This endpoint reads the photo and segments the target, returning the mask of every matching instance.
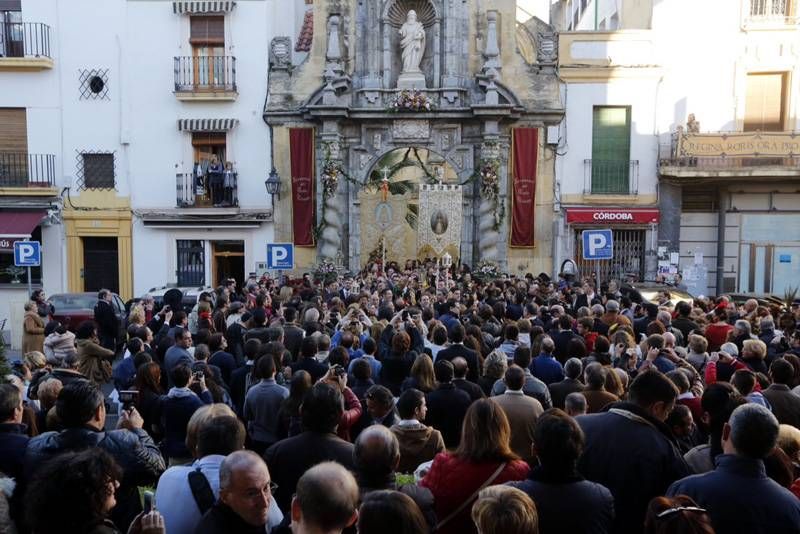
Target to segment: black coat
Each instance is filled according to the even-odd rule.
[[[427,413],[425,423],[441,431],[446,447],[451,448],[457,447],[460,441],[463,420],[469,407],[472,403],[470,396],[466,392],[456,388],[452,383],[443,383],[435,390],[426,395]]]
[[[615,499],[616,515],[613,532],[623,534],[634,534],[642,531],[647,504],[654,497],[662,495],[673,482],[690,474],[690,470],[683,458],[666,425],[652,417],[643,409],[631,403],[620,402],[609,405],[612,410],[601,413],[579,416],[575,418],[585,434],[586,444],[578,468],[583,476],[608,488]]]
[[[66,451],[74,451],[94,447],[102,448],[115,459],[123,471],[123,477],[116,494],[117,504],[112,513],[112,519],[119,529],[124,532],[137,514],[142,510],[137,487],[142,486],[154,485],[166,467],[162,455],[150,436],[143,430],[128,431],[128,430],[99,431],[87,428],[72,428],[59,432],[47,432],[30,440],[25,455],[25,473],[28,480],[44,461]]]
[[[0,425],[0,472],[19,481],[23,471],[25,452],[29,439],[26,433],[27,427],[22,424],[4,423]]]
[[[473,402],[478,399],[485,398],[485,394],[479,385],[462,378],[461,380],[457,378],[452,380],[456,388],[466,392],[470,397]]]
[[[267,449],[264,456],[273,482],[277,484],[278,488],[274,496],[277,504],[285,515],[289,513],[292,496],[295,492],[296,486],[299,479],[308,469],[322,462],[334,460],[353,472],[353,445],[339,438],[335,435],[307,431],[295,436],[278,442]]]
[[[571,393],[576,392],[580,392],[584,390],[584,385],[579,381],[575,379],[565,378],[564,380],[548,385],[551,394],[552,404],[554,408],[564,409],[565,401],[566,397]]]
[[[570,341],[574,338],[582,339],[576,333],[571,330],[565,330],[563,331],[559,331],[553,335],[553,339],[555,346],[554,355],[558,361],[564,363],[572,355],[568,353],[568,348]],[[531,355],[535,357],[539,355]]]
[[[98,300],[94,310],[94,319],[98,327],[98,336],[101,338],[109,338],[116,339],[119,332],[119,320],[115,313],[114,308],[111,304],[103,300]]]
[[[379,379],[379,383],[390,390],[394,396],[400,396],[402,385],[409,375],[417,354],[411,350],[403,355],[390,354],[383,359]]]
[[[462,344],[455,344],[439,351],[436,360],[444,360],[451,361],[457,357],[461,357],[465,359],[468,365],[467,380],[477,383],[479,376],[479,369],[480,367],[477,353]]]
[[[265,526],[255,526],[251,525],[246,522],[228,506],[221,502],[217,502],[202,518],[195,529],[194,534],[264,534],[265,530]]]
[[[540,466],[531,470],[527,480],[519,482],[511,482],[506,485],[518,488],[530,496],[536,504],[540,533],[556,532],[588,534],[604,534],[610,531],[614,516],[614,500],[609,490],[600,484],[588,481],[576,473],[570,475],[549,473],[546,468]]]
[[[293,362],[297,360],[301,343],[305,335],[304,330],[295,324],[288,324],[283,327],[284,335],[284,346],[292,355]]]

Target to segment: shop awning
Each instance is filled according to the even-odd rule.
[[[226,118],[228,119],[178,119],[178,131],[199,132],[219,132],[228,131],[238,125],[239,121],[238,119]]]
[[[173,12],[176,14],[192,14],[215,13],[224,13],[232,11],[236,4],[234,1],[204,1],[182,0],[177,0],[173,2]]]
[[[581,207],[577,208],[567,208],[567,215],[566,219],[568,224],[580,224],[603,225],[609,226],[625,224],[651,224],[658,223],[660,218],[660,213],[658,209],[635,208],[598,208]]]
[[[17,211],[9,210],[7,211],[0,211],[0,238],[28,238],[46,215],[46,212],[41,210],[33,211]]]

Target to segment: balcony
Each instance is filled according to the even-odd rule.
[[[236,83],[236,61],[234,56],[183,56],[174,58],[175,94],[179,101],[234,101],[238,95]]]
[[[755,178],[760,182],[800,178],[800,132],[744,132],[688,133],[677,132],[673,136],[671,143],[659,146],[659,171],[661,176],[674,180],[688,179],[707,182],[722,181],[738,178]]]
[[[639,160],[602,160],[584,159],[584,195],[593,195],[634,196],[638,194]]]
[[[798,0],[748,0],[744,9],[744,16],[743,27],[748,30],[757,29],[772,29],[791,26],[800,22],[800,17],[797,16],[797,4]]]
[[[31,71],[52,69],[54,65],[51,55],[50,46],[50,27],[42,23],[10,22],[0,22],[0,71]]]
[[[55,155],[49,154],[36,154],[9,152],[0,152],[0,193],[7,195],[17,194],[28,195],[51,195],[55,186]]]
[[[198,177],[191,173],[181,173],[176,176],[177,199],[176,204],[178,208],[205,208],[209,209],[230,208],[238,208],[238,173],[233,173],[231,182],[227,184],[223,183],[215,187],[210,184],[210,179],[209,175]]]

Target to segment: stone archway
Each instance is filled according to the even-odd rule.
[[[460,248],[462,220],[451,220],[448,212],[461,210],[433,209],[432,189],[436,189],[435,184],[441,184],[447,191],[434,192],[440,196],[447,194],[452,195],[450,202],[463,203],[463,194],[459,185],[460,179],[452,165],[442,155],[423,147],[409,146],[392,148],[376,159],[365,174],[365,182],[356,194],[359,211],[360,240],[359,247],[360,267],[378,259],[401,262],[412,258],[438,257],[444,250],[454,258],[460,257]],[[435,236],[440,246],[430,242],[431,235]]]

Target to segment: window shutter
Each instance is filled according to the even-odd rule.
[[[27,144],[26,108],[0,108],[0,152],[4,152],[27,153],[28,149]]]
[[[760,73],[747,75],[747,87],[745,108],[744,131],[751,131],[759,130],[764,131],[782,131],[784,123],[784,83],[785,75],[781,73]]]
[[[190,41],[191,44],[205,45],[224,45],[225,36],[224,27],[224,16],[191,16]]]
[[[596,106],[593,110],[592,155],[592,193],[610,193],[627,194],[629,190],[630,132],[631,127],[630,118],[630,107],[614,107]]]

